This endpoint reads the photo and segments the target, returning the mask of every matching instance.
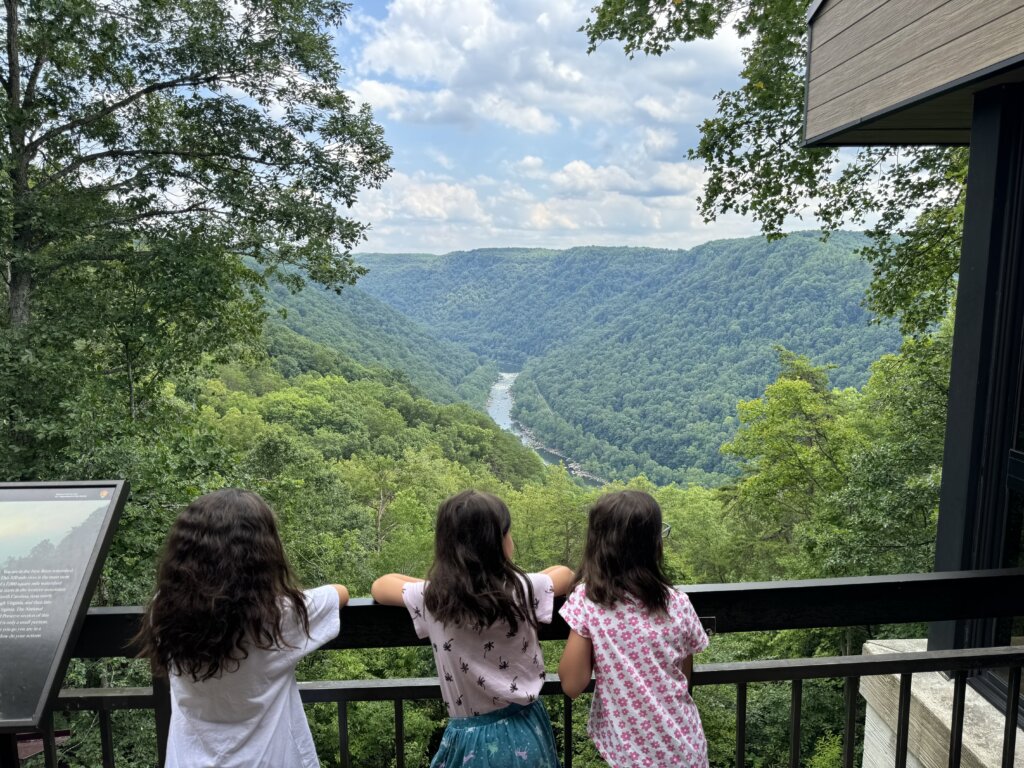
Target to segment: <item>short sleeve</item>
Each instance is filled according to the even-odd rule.
[[[338,636],[340,629],[340,610],[338,593],[334,586],[327,585],[304,592],[309,623],[309,641],[305,649],[308,652],[316,649]]]
[[[413,621],[415,631],[420,640],[429,636],[429,627],[426,620],[426,609],[424,603],[424,590],[427,582],[409,582],[404,585],[402,595],[403,601]]]
[[[571,629],[584,638],[592,637],[588,627],[585,585],[580,584],[574,589],[560,610],[560,614]]]
[[[681,592],[675,592],[674,600],[678,603],[676,619],[680,627],[684,645],[684,651],[689,655],[695,654],[705,649],[708,645],[709,641],[701,622],[687,595]]]
[[[550,624],[553,617],[554,588],[552,579],[545,573],[534,573],[527,575],[531,582],[534,594],[534,609],[538,623]]]

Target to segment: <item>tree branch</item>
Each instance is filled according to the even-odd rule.
[[[5,6],[7,18],[6,31],[6,38],[8,62],[8,73],[6,81],[6,89],[8,94],[10,107],[14,109],[20,108],[21,88],[20,78],[21,74],[19,40],[19,17],[18,0],[5,0]]]
[[[139,157],[178,157],[183,159],[198,158],[222,158],[266,165],[272,165],[257,157],[242,153],[234,154],[226,152],[199,152],[195,151],[170,149],[166,150],[151,149],[111,149],[80,156],[59,170],[41,180],[35,185],[34,189],[40,190],[67,177],[83,166],[96,161],[107,159],[117,159]]]
[[[24,106],[26,108],[33,106],[35,102],[35,96],[38,80],[44,65],[47,60],[45,53],[41,52],[36,59],[31,70],[25,91]]]
[[[93,114],[81,116],[54,127],[31,142],[28,146],[29,151],[33,153],[50,139],[56,136],[88,125],[129,105],[148,95],[155,93],[188,85],[195,86],[208,85],[220,79],[220,74],[202,75],[198,72],[170,80],[153,83],[119,100],[107,105]],[[16,0],[5,0],[9,4]]]

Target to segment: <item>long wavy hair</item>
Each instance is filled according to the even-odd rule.
[[[424,597],[425,606],[436,619],[446,625],[466,626],[480,630],[504,620],[512,633],[518,632],[520,621],[536,629],[535,601],[532,585],[526,574],[505,555],[503,541],[511,526],[511,516],[504,502],[493,494],[472,490],[465,490],[445,500],[438,508],[435,537],[435,559],[428,573]]]
[[[304,597],[287,562],[273,512],[258,494],[245,490],[225,489],[197,498],[178,516],[169,533],[159,565],[156,594],[150,602],[136,641],[141,647],[140,656],[149,658],[158,673],[176,672],[199,682],[236,669],[252,648],[288,647],[281,630],[286,600],[305,633],[309,635],[309,622]]]
[[[663,571],[662,512],[656,500],[644,491],[625,490],[602,495],[589,510],[588,527],[582,562],[575,579],[576,584],[585,583],[587,598],[600,605],[610,607],[630,596],[640,601],[648,611],[655,613],[667,612],[672,585]]]

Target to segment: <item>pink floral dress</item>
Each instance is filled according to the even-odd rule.
[[[613,768],[700,768],[708,766],[707,746],[700,718],[683,673],[683,660],[707,647],[708,639],[687,595],[672,590],[667,615],[651,614],[636,600],[619,601],[612,609],[599,606],[586,598],[585,585],[579,585],[559,611],[570,627],[593,643],[596,688],[588,723],[588,732],[602,758]]]

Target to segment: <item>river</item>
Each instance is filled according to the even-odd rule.
[[[514,403],[514,398],[511,389],[520,372],[501,372],[497,382],[492,386],[487,402],[487,412],[499,427],[516,435],[524,445],[534,450],[546,464],[554,464],[563,463],[571,475],[585,485],[595,487],[603,485],[606,481],[582,469],[577,462],[540,444],[518,422],[514,421],[511,414]]]

